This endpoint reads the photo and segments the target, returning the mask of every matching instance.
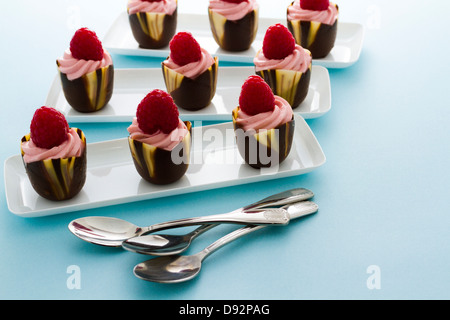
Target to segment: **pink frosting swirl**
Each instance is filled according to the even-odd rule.
[[[130,0],[127,6],[129,15],[139,12],[145,12],[162,13],[172,15],[177,7],[177,0],[164,0],[156,2],[152,2],[137,0]]]
[[[194,79],[198,76],[204,72],[215,62],[214,58],[210,54],[210,53],[203,48],[201,48],[201,57],[199,61],[189,63],[183,66],[180,66],[173,61],[170,56],[166,59],[163,63],[166,67],[183,75],[189,78]]]
[[[287,19],[290,21],[295,20],[310,21],[314,21],[319,22],[324,24],[333,25],[338,17],[338,11],[337,7],[334,3],[330,2],[328,9],[323,11],[317,10],[310,10],[302,9],[300,5],[300,0],[295,0],[293,4],[288,7]]]
[[[85,147],[85,143],[81,139],[78,134],[75,128],[70,128],[68,135],[68,139],[60,145],[54,147],[50,149],[41,148],[37,146],[31,139],[28,141],[22,143],[21,148],[24,153],[23,160],[27,163],[49,159],[54,159],[76,157],[80,157]]]
[[[132,123],[127,129],[130,134],[130,137],[135,140],[169,151],[173,150],[173,148],[181,142],[187,134],[188,130],[184,122],[180,119],[177,127],[170,133],[166,134],[159,130],[153,134],[147,134],[142,131],[139,127],[136,116],[132,121]]]
[[[255,0],[250,0],[244,1],[240,3],[235,3],[227,2],[219,0],[209,0],[209,9],[219,14],[223,15],[226,19],[234,21],[241,19],[247,14],[257,8],[259,7]]]
[[[289,103],[284,99],[279,96],[275,96],[275,107],[273,111],[264,112],[254,115],[249,115],[240,109],[239,109],[237,117],[236,122],[245,131],[252,129],[256,131],[263,129],[267,129],[267,130],[275,128],[282,124],[286,123],[292,119],[293,113],[292,109]]]
[[[255,71],[258,71],[272,69],[278,69],[298,71],[303,73],[307,71],[311,64],[312,58],[309,50],[305,49],[299,45],[296,44],[293,52],[289,55],[283,59],[269,59],[265,57],[263,52],[261,49],[254,58]]]
[[[92,72],[96,70],[107,66],[112,65],[112,59],[109,53],[105,49],[103,59],[98,61],[94,60],[89,60],[77,59],[72,56],[70,49],[67,49],[64,54],[62,58],[58,59],[59,67],[60,72],[66,74],[69,80],[73,80],[79,78],[83,75]]]

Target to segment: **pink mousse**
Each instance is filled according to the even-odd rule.
[[[234,21],[241,19],[247,14],[257,8],[258,8],[258,3],[257,5],[256,0],[252,0],[244,1],[240,3],[235,3],[227,2],[219,0],[209,0],[209,9],[219,14],[223,15],[226,19]]]
[[[334,3],[330,2],[328,9],[322,11],[318,10],[312,10],[302,9],[300,6],[300,0],[295,0],[292,6],[288,6],[287,19],[290,21],[296,20],[307,21],[314,21],[319,22],[324,24],[333,25],[338,17],[338,9]]]
[[[109,53],[104,49],[104,55],[102,60],[89,60],[77,59],[73,57],[71,52],[68,48],[64,53],[63,57],[57,60],[59,64],[59,70],[66,75],[69,80],[73,80],[79,78],[85,74],[92,72],[96,70],[107,66],[112,65],[112,59]]]
[[[188,130],[184,122],[180,119],[177,127],[170,133],[166,134],[159,130],[153,134],[147,134],[142,131],[139,127],[136,116],[133,120],[131,125],[127,129],[132,139],[169,151],[173,150],[173,148],[181,142],[187,134]]]
[[[236,121],[237,124],[241,126],[244,131],[247,131],[252,129],[256,131],[264,129],[269,130],[277,127],[281,125],[286,123],[292,119],[293,113],[292,109],[289,103],[284,99],[280,97],[275,95],[275,106],[273,111],[264,112],[254,115],[249,115],[240,109],[239,109]]]
[[[214,62],[214,58],[205,49],[201,48],[201,57],[199,61],[189,63],[183,66],[180,66],[173,61],[170,57],[162,62],[166,67],[183,75],[189,78],[194,79],[201,74],[207,70]]]
[[[68,139],[60,145],[54,147],[50,149],[41,148],[36,146],[34,142],[30,138],[30,140],[22,143],[21,148],[24,153],[23,160],[27,163],[49,159],[54,159],[76,157],[80,157],[85,147],[85,145],[79,136],[74,128],[70,128],[68,135]]]
[[[255,71],[274,69],[292,70],[304,73],[306,72],[311,64],[312,58],[309,51],[300,46],[301,45],[296,44],[292,53],[283,59],[269,59],[265,57],[263,52],[264,51],[260,50],[254,59]]]
[[[172,15],[177,7],[177,0],[164,0],[156,2],[152,2],[137,0],[130,0],[127,6],[129,15],[139,12],[146,12],[161,13],[165,14]]]

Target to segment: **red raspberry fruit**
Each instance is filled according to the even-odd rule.
[[[294,51],[295,45],[295,40],[293,36],[289,30],[283,25],[278,23],[269,27],[266,32],[263,42],[263,52],[265,57],[269,59],[283,59],[289,55]]]
[[[164,0],[144,0],[142,1],[151,2],[160,2]]]
[[[242,87],[239,99],[239,105],[242,111],[249,115],[255,115],[259,113],[266,112],[274,110],[275,102],[274,94],[269,86],[260,76],[252,75],[247,78]]]
[[[183,66],[189,63],[201,60],[201,48],[198,42],[194,38],[191,33],[187,32],[179,32],[172,38],[169,44],[170,52],[170,56],[175,63],[180,66]]]
[[[53,108],[43,106],[35,111],[30,127],[30,131],[31,139],[37,147],[48,149],[59,145],[68,139],[69,126],[63,114]]]
[[[70,43],[70,50],[74,58],[78,59],[89,60],[93,60],[98,61],[103,59],[104,52],[103,49],[102,44],[98,38],[96,33],[86,28],[79,28],[75,33]]]
[[[300,0],[300,6],[302,9],[309,10],[321,11],[326,10],[329,6],[329,0]]]
[[[179,111],[172,98],[168,93],[162,90],[156,89],[147,94],[146,96],[140,103],[138,106],[136,115],[139,128],[144,132],[148,134],[153,134],[159,130],[167,134],[173,131],[178,126],[179,120]]]

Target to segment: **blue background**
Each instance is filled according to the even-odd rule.
[[[450,38],[447,15],[450,3],[441,1],[422,1],[340,0],[341,22],[357,22],[366,26],[364,45],[359,61],[347,69],[330,69],[332,92],[332,109],[322,117],[307,121],[323,149],[328,161],[323,166],[307,174],[288,178],[40,218],[20,218],[9,212],[4,194],[4,183],[0,184],[0,297],[4,299],[450,299],[449,141]],[[100,215],[119,217],[143,226],[168,220],[229,211],[267,195],[296,187],[311,188],[320,207],[318,214],[293,222],[287,228],[267,228],[230,244],[207,259],[199,277],[187,283],[168,285],[143,281],[133,276],[132,267],[147,257],[117,249],[95,246],[77,239],[67,229],[68,222],[78,217]],[[1,73],[0,100],[0,163],[19,152],[19,139],[28,132],[33,110],[43,105],[56,72],[55,59],[63,54],[76,28],[86,26],[95,30],[101,39],[117,16],[125,10],[127,0],[95,1],[50,0],[32,1],[17,0],[4,3],[0,12]],[[125,137],[127,122],[104,124],[79,124],[91,143]],[[161,60],[113,55],[115,68],[158,67]],[[289,0],[277,1],[259,0],[262,17],[280,18],[282,23]],[[179,13],[206,13],[207,0],[179,0]],[[196,252],[231,228],[223,225],[200,237],[189,252]],[[67,288],[67,267],[77,265],[81,272],[81,289]],[[378,266],[381,288],[371,290],[367,285],[370,266]]]

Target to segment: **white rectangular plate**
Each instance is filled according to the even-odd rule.
[[[269,26],[279,22],[286,25],[286,21],[281,21],[280,19],[260,18],[257,35],[250,49],[240,52],[231,52],[220,49],[213,37],[210,28],[209,19],[207,15],[183,14],[178,14],[177,31],[190,31],[200,44],[205,49],[214,56],[218,56],[223,61],[253,63],[253,59],[258,51],[262,48],[262,43],[265,32]],[[338,31],[335,46],[327,57],[313,60],[314,64],[321,65],[328,68],[343,68],[348,67],[355,63],[359,58],[362,47],[364,36],[364,29],[362,24],[339,22],[338,27]],[[111,53],[126,55],[145,56],[149,56],[165,58],[169,55],[169,47],[154,50],[140,48],[138,44],[133,37],[129,23],[127,11],[118,16],[109,29],[102,41],[105,48]]]
[[[325,156],[317,140],[304,119],[295,115],[295,130],[292,148],[288,158],[277,167],[261,170],[255,169],[244,163],[236,147],[233,127],[231,122],[215,125],[193,128],[193,141],[190,165],[185,175],[178,181],[172,184],[160,186],[151,184],[140,177],[135,169],[129,149],[127,138],[88,144],[87,151],[88,161],[86,182],[80,193],[72,199],[60,202],[49,201],[39,196],[32,187],[26,174],[20,154],[6,159],[4,166],[5,188],[8,207],[11,212],[21,217],[36,217],[137,201],[249,183],[303,174],[311,171],[325,163]]]
[[[58,73],[56,75],[46,101],[46,105],[54,107],[65,115],[68,122],[130,122],[135,115],[138,104],[151,89],[162,89],[166,91],[161,68],[148,68],[146,69],[115,69],[113,96],[109,103],[102,109],[93,113],[81,113],[72,108],[65,99]],[[184,120],[227,121],[231,120],[232,111],[238,104],[241,87],[247,77],[254,74],[254,67],[219,67],[216,94],[210,105],[201,110],[190,111],[179,108],[180,118]],[[313,66],[311,76],[309,91],[306,99],[293,111],[306,119],[319,117],[331,109],[331,94],[329,73],[327,69],[320,66]]]

